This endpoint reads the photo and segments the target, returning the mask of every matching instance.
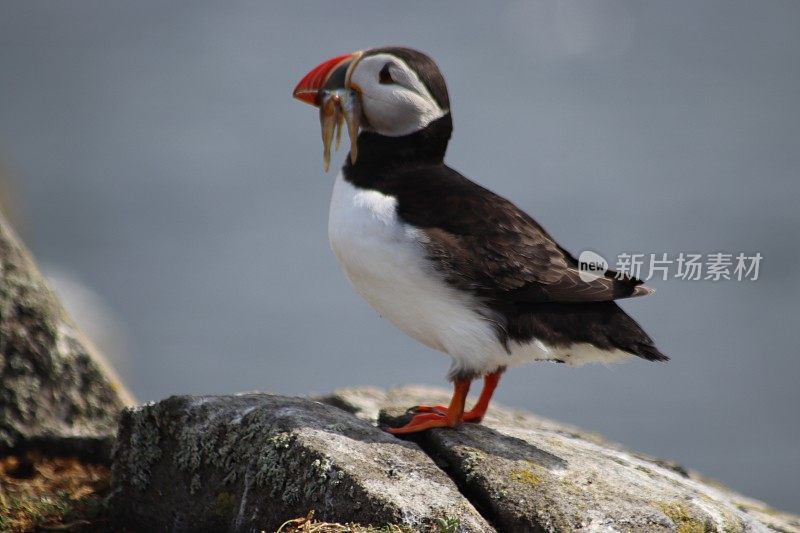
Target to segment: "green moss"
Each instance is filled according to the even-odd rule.
[[[214,501],[212,510],[215,515],[222,518],[225,518],[231,515],[236,506],[237,502],[236,496],[230,492],[225,491],[218,493]]]
[[[109,472],[107,468],[99,465],[87,465],[71,458],[42,458],[30,453],[26,458],[11,456],[0,458],[0,531],[76,530],[78,525],[99,525],[104,521],[107,510],[103,503],[108,488]],[[21,464],[27,464],[31,469],[31,476],[20,477],[15,473]]]
[[[472,481],[476,476],[480,470],[480,466],[483,461],[483,457],[479,452],[471,451],[464,454],[461,464],[461,468],[464,473],[464,479],[468,482]]]
[[[47,494],[36,497],[29,498],[19,497],[11,497],[7,499],[2,507],[3,514],[18,514],[33,523],[41,523],[45,522],[53,517],[58,517],[66,515],[72,511],[72,502],[69,496],[66,492],[61,491],[51,494]]]
[[[529,468],[519,468],[511,471],[510,476],[513,481],[533,487],[537,487],[543,482],[542,477],[534,472]]]
[[[537,487],[543,483],[548,478],[546,469],[535,463],[530,461],[522,461],[517,463],[517,467],[511,470],[509,476],[511,481],[531,487]]]
[[[660,511],[664,513],[674,524],[678,533],[709,533],[716,532],[716,528],[709,526],[706,522],[699,520],[693,516],[686,505],[680,502],[660,502],[655,504]]]
[[[461,524],[459,519],[450,517],[448,518],[438,519],[436,522],[436,533],[454,533],[458,532]]]

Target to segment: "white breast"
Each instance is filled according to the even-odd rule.
[[[380,315],[389,320],[407,334],[426,345],[459,358],[470,358],[475,366],[481,366],[487,352],[494,352],[499,345],[491,324],[476,312],[476,303],[469,295],[458,292],[445,284],[427,262],[421,244],[424,237],[418,230],[401,222],[396,214],[396,199],[376,191],[358,189],[346,181],[340,173],[336,180],[330,207],[329,236],[332,249],[347,276],[357,291]]]
[[[382,316],[423,344],[452,356],[454,361],[450,373],[465,372],[481,373],[531,360],[558,359],[561,354],[537,341],[523,344],[511,343],[511,355],[497,339],[495,324],[502,326],[502,317],[495,316],[471,295],[448,286],[425,257],[423,246],[426,236],[414,227],[403,223],[396,214],[397,199],[379,192],[356,188],[345,180],[340,171],[334,186],[329,215],[329,238],[332,249],[349,280],[362,297]]]

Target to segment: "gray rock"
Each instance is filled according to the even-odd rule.
[[[274,531],[285,521],[315,511],[318,520],[379,525],[402,524],[416,531],[451,530],[441,524],[458,524],[458,531],[626,531],[731,532],[754,531],[800,531],[800,518],[775,511],[764,504],[742,496],[679,465],[639,454],[591,433],[524,413],[493,407],[483,425],[467,425],[455,430],[432,430],[403,441],[373,427],[377,420],[394,425],[403,421],[407,407],[421,403],[447,403],[446,390],[407,387],[386,392],[375,389],[348,389],[319,399],[327,405],[310,400],[259,394],[221,397],[174,397],[157,404],[126,410],[122,416],[113,467],[113,508],[120,526],[151,530],[192,531]]]
[[[432,430],[413,438],[449,473],[475,505],[500,531],[677,531],[681,532],[800,531],[800,518],[770,509],[766,504],[747,498],[675,464],[633,452],[593,434],[531,415],[493,406],[483,425],[468,424],[456,430]],[[381,422],[396,426],[406,418],[405,408],[424,403],[447,403],[449,394],[444,390],[407,387],[386,393],[373,389],[353,389],[340,391],[324,399],[367,420],[375,420],[381,408]]]
[[[30,448],[36,448],[54,452],[97,456],[108,455],[115,431],[117,415],[124,405],[131,402],[130,396],[101,358],[76,328],[54,296],[28,254],[0,214],[0,452]]]
[[[459,532],[494,531],[459,492],[456,486],[417,445],[395,438],[340,409],[306,399],[259,394],[215,397],[174,397],[152,405],[123,411],[112,470],[113,509],[120,525],[150,531],[275,531],[284,521],[306,515],[312,509],[319,520],[379,525],[403,524],[420,531],[436,530],[439,523],[457,523]]]

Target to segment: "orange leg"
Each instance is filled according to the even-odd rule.
[[[456,381],[454,385],[454,391],[450,403],[445,412],[433,411],[415,415],[408,423],[403,426],[396,428],[388,428],[387,431],[393,434],[402,434],[413,433],[433,428],[451,427],[456,427],[463,422],[464,408],[466,399],[471,383],[470,379]]]
[[[487,411],[490,401],[497,386],[504,370],[499,370],[484,376],[484,385],[478,400],[473,408],[463,414],[463,421],[477,423],[481,422]],[[427,405],[420,405],[415,408],[416,412],[429,413],[438,413],[442,415],[448,414],[448,406],[438,405],[429,406]]]
[[[478,400],[471,410],[465,413],[463,418],[465,422],[473,422],[477,423],[481,422],[487,411],[490,401],[502,375],[503,369],[489,374],[484,377],[484,384]]]

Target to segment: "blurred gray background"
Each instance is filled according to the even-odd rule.
[[[289,98],[292,87],[309,69],[333,55],[376,45],[405,44],[425,50],[438,61],[449,84],[456,128],[447,162],[528,210],[572,252],[591,249],[610,257],[621,252],[760,252],[764,258],[758,282],[653,281],[657,295],[623,303],[673,359],[667,366],[637,362],[609,368],[535,364],[509,371],[496,396],[501,402],[591,429],[645,452],[674,459],[780,508],[800,512],[800,442],[797,333],[800,128],[800,3],[793,1],[520,1],[509,3],[323,3],[51,1],[4,1],[0,11],[0,157],[6,170],[2,185],[23,237],[86,326],[102,342],[139,400],[155,400],[175,393],[224,393],[256,389],[298,395],[363,384],[385,387],[410,382],[443,385],[449,360],[412,341],[380,318],[352,292],[329,251],[326,234],[328,200],[335,172],[323,175],[317,112]]]

